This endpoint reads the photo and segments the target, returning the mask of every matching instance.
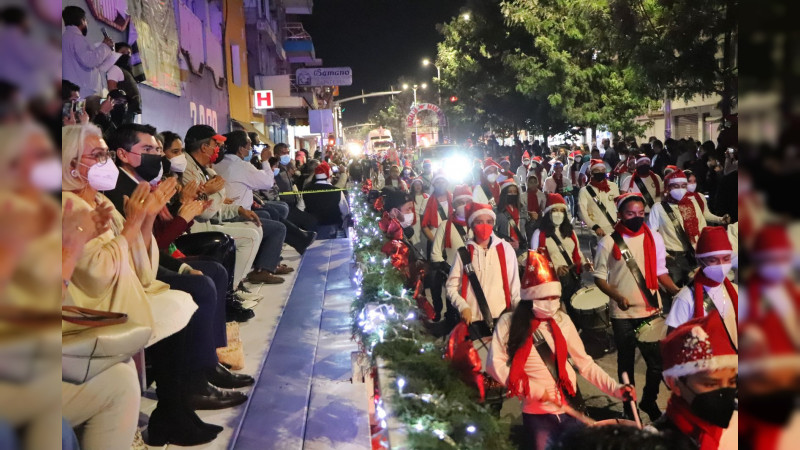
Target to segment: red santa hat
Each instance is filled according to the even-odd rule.
[[[607,168],[603,160],[599,159],[591,159],[590,162],[589,168],[590,172],[601,172],[601,170],[604,174],[607,170]]]
[[[439,170],[436,174],[435,173],[432,179],[431,184],[435,184],[437,181],[441,180],[448,181],[448,180],[443,170]]]
[[[422,163],[424,167],[424,165],[430,165],[432,164],[430,159],[424,159]]]
[[[415,184],[415,183],[419,183],[420,185],[424,185],[423,181],[421,177],[417,177],[410,180],[409,188]]]
[[[540,164],[544,161],[543,160],[541,156],[536,156],[532,158],[532,162],[534,162],[538,164]]]
[[[566,207],[566,202],[561,194],[553,193],[548,193],[546,200],[546,206],[542,212],[542,214],[545,214],[554,208],[560,206]]]
[[[331,168],[328,163],[323,161],[315,169],[315,179],[322,180],[328,179],[332,177],[332,172]]]
[[[800,357],[790,336],[787,332],[783,324],[770,321],[772,323],[764,323],[749,321],[740,327],[739,334],[739,349],[741,358],[739,362],[739,375],[744,377],[762,372],[766,370],[783,369],[789,369],[800,370]]]
[[[636,158],[635,162],[636,166],[645,165],[646,165],[650,166],[651,162],[650,158],[644,154],[639,154]]]
[[[504,190],[505,190],[512,186],[517,187],[519,187],[518,186],[512,177],[508,178],[501,182],[500,187],[501,194]]]
[[[471,226],[473,221],[479,216],[484,215],[490,216],[494,219],[496,219],[496,215],[493,209],[490,205],[474,202],[467,205],[466,209],[466,213],[468,226]]]
[[[502,169],[499,173],[496,181],[499,183],[503,183],[507,181],[508,180],[513,180],[514,176],[514,174],[508,170],[504,169]]]
[[[530,156],[530,155],[527,150],[523,152],[522,159],[523,160],[532,158]]]
[[[687,183],[687,176],[682,170],[678,169],[665,176],[664,180],[664,184],[667,188],[672,184]]]
[[[754,256],[758,257],[771,256],[783,256],[787,255],[791,257],[792,245],[788,234],[786,230],[785,226],[776,224],[769,224],[763,226],[756,235],[752,246]]]
[[[677,378],[703,372],[729,368],[738,368],[738,356],[729,339],[720,314],[708,314],[701,318],[694,319],[678,327],[664,339],[660,342],[664,377]]]
[[[521,280],[520,293],[520,298],[524,300],[535,300],[555,296],[561,297],[561,285],[553,270],[552,265],[545,255],[533,250],[527,250],[527,256],[525,270]]]
[[[701,231],[698,238],[696,249],[696,257],[701,258],[719,255],[732,254],[732,247],[726,231],[723,227],[715,226],[706,226]]]
[[[495,168],[498,172],[502,170],[502,166],[495,161],[490,157],[484,161],[484,169],[483,167],[484,172],[491,168]]]
[[[631,193],[625,193],[615,198],[614,200],[618,211],[620,211],[623,205],[628,201],[633,199],[637,199],[644,203],[644,199],[641,193],[629,192]]]
[[[464,199],[472,199],[472,192],[471,188],[467,185],[456,185],[453,192],[453,201]]]
[[[582,152],[578,151],[572,151],[568,156],[568,158],[573,159],[573,161],[576,156],[583,156]]]
[[[675,165],[667,165],[664,170],[664,172],[665,176],[669,175],[669,174],[678,170],[681,170]]]

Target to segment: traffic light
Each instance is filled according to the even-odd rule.
[[[458,101],[458,97],[456,96],[451,96],[449,99],[450,102],[452,103],[456,103]]]

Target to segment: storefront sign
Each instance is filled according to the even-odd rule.
[[[274,98],[272,90],[259,90],[254,92],[254,109],[258,110],[265,109],[274,109]]]
[[[407,117],[407,125],[409,128],[414,127],[415,122],[417,114],[422,111],[430,111],[434,112],[437,116],[438,122],[438,126],[446,126],[446,118],[442,110],[437,105],[428,103],[423,103],[411,108],[410,112]]]
[[[352,85],[352,69],[349,67],[339,67],[337,68],[304,68],[296,70],[296,82],[298,86],[348,86]]]

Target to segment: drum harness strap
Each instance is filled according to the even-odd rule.
[[[647,203],[648,207],[652,208],[654,201],[641,178],[635,176],[634,181],[643,197]]]
[[[687,256],[690,262],[694,259],[694,248],[689,237],[669,203],[662,200],[661,204],[673,225],[680,240],[687,253]]]
[[[542,359],[551,375],[557,383],[560,378],[558,368],[556,364],[555,356],[552,350],[544,338],[540,330],[537,329],[533,334],[534,346]],[[578,411],[586,412],[586,405],[576,381],[576,393],[574,397],[562,391],[562,397],[566,399],[568,404]],[[568,354],[568,362],[578,374],[579,372],[575,367],[573,362]]]
[[[569,272],[576,282],[581,283],[581,278],[579,274],[573,269],[574,264],[569,255],[566,251],[561,241],[554,231],[551,236],[550,236],[554,241],[562,256],[565,260],[569,269]]]
[[[441,204],[441,203],[438,202],[435,197],[431,197],[436,201],[437,201],[437,209],[441,221],[446,221],[448,218]]]
[[[658,299],[655,296],[648,288],[644,277],[638,265],[629,248],[618,231],[614,231],[611,236],[618,247],[623,258],[630,272],[643,295],[652,308],[659,309]]]
[[[463,263],[463,269],[468,279],[471,286],[483,318],[481,325],[475,325],[479,330],[480,337],[491,336],[494,328],[494,321],[484,292],[472,265],[472,259],[469,250],[465,246],[458,249],[458,253]]]
[[[601,202],[592,186],[587,184],[586,187],[587,192],[589,193],[592,199],[602,212],[612,227],[615,223],[611,216],[603,203]]]
[[[719,314],[722,320],[729,342],[734,350],[738,355],[738,347],[734,341],[729,330],[724,318],[719,310],[717,310],[716,306],[711,298],[708,293],[704,288],[703,295],[703,303],[706,314],[712,314],[714,313]]]
[[[515,232],[519,240],[520,245],[518,246],[522,249],[527,248],[527,242],[524,234],[522,234],[517,224],[511,216],[508,211],[504,211],[504,213],[512,230]]]

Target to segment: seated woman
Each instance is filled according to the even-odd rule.
[[[196,392],[208,385],[204,373],[218,363],[214,349],[195,348],[191,336],[212,328],[211,317],[206,315],[193,315],[197,307],[189,294],[172,290],[165,284],[156,280],[158,249],[151,232],[155,217],[174,193],[175,181],[162,183],[151,193],[148,183],[141,183],[125,203],[126,219],[113,210],[110,229],[87,242],[82,256],[78,260],[68,288],[68,296],[71,303],[88,308],[126,313],[132,321],[152,327],[153,332],[148,347],[148,358],[152,363],[159,401],[156,410],[151,414],[148,434],[152,445],[196,445],[212,441],[223,428],[202,422],[190,407],[197,398]],[[75,125],[62,128],[62,205],[70,203],[75,210],[90,210],[109,207],[110,201],[99,192],[114,189],[119,174],[98,128],[92,125]]]

